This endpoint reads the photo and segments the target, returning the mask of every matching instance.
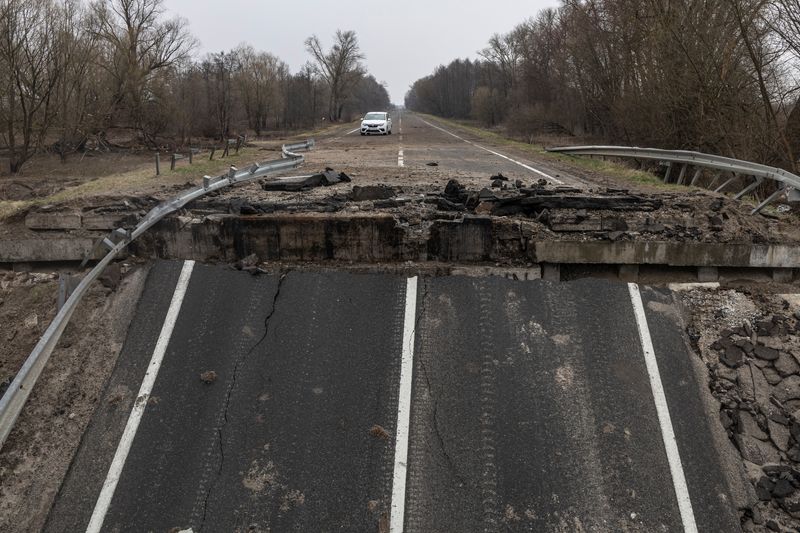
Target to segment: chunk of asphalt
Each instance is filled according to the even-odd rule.
[[[753,354],[760,359],[768,361],[773,361],[779,359],[779,352],[773,348],[766,347],[760,344],[755,346]]]
[[[785,479],[778,479],[775,484],[771,492],[772,496],[776,498],[784,498],[794,493],[795,489],[789,481]]]
[[[394,188],[383,185],[373,185],[361,186],[355,185],[348,199],[355,202],[374,200],[384,200],[389,199],[395,196]]]
[[[719,359],[722,363],[731,368],[735,368],[741,365],[744,359],[744,353],[742,349],[736,346],[730,346],[726,347]]]

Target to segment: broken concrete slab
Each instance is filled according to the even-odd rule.
[[[262,189],[266,191],[298,191],[315,187],[324,186],[329,186],[344,182],[350,182],[351,178],[346,173],[337,173],[331,169],[327,169],[322,173],[294,178],[283,178],[267,181],[262,184]]]
[[[82,228],[82,217],[80,213],[74,212],[40,212],[32,211],[25,216],[25,226],[30,229],[37,230],[72,230]]]
[[[91,254],[93,259],[99,259],[103,254],[101,250],[94,250],[95,239],[86,238],[44,238],[37,239],[0,240],[0,262],[8,263],[27,262],[81,261],[87,255]]]

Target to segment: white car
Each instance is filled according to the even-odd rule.
[[[361,124],[361,135],[373,134],[388,135],[392,135],[392,122],[388,112],[368,112],[363,118]]]

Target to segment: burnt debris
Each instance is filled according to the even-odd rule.
[[[267,181],[262,184],[262,188],[266,191],[300,191],[322,186],[330,186],[345,182],[350,182],[351,178],[343,172],[339,173],[330,168],[326,168],[325,171],[314,175],[295,178],[284,178],[277,180]]]

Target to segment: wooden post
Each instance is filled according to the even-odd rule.
[[[189,163],[190,165],[193,164],[193,150],[190,146],[189,153]]]
[[[209,159],[210,161],[213,160],[216,148],[215,146],[212,146]]]
[[[224,158],[228,155],[229,151],[229,143],[227,139],[225,142],[224,152],[223,150],[222,158]]]
[[[176,157],[174,153],[173,153],[171,157],[171,161],[170,170],[173,171],[174,171],[176,162]]]
[[[238,155],[239,150],[242,142],[242,138],[240,135],[237,139],[235,147],[235,153]]]
[[[160,175],[160,155],[158,151],[155,156],[156,174],[157,176]]]

